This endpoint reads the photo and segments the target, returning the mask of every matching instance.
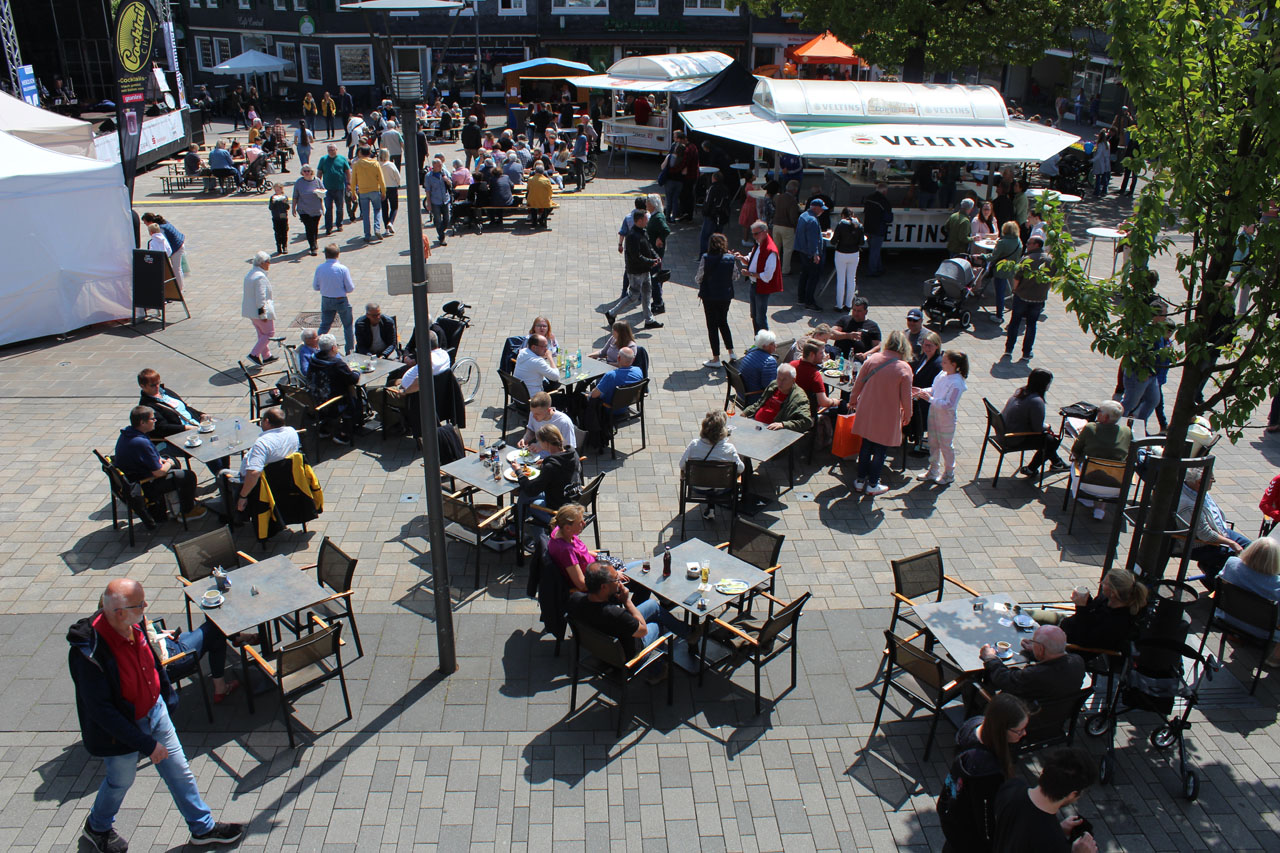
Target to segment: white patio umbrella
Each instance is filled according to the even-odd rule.
[[[214,67],[214,71],[221,74],[246,75],[250,74],[279,72],[291,67],[293,63],[275,56],[255,50],[249,50]]]

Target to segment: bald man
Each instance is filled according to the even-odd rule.
[[[1022,649],[1034,659],[1027,667],[1010,668],[998,657],[994,648],[988,644],[982,646],[978,654],[984,664],[984,678],[991,691],[1009,692],[1027,702],[1046,701],[1063,698],[1080,690],[1085,671],[1081,656],[1066,651],[1067,637],[1059,626],[1045,625],[1037,628],[1032,637],[1022,640]]]
[[[69,666],[74,685],[83,742],[90,754],[103,758],[106,774],[81,834],[99,851],[117,853],[128,850],[128,843],[113,829],[114,820],[135,777],[140,754],[152,760],[191,831],[190,845],[233,845],[245,834],[243,825],[217,822],[201,797],[165,704],[175,698],[170,681],[139,623],[148,608],[144,588],[137,581],[125,578],[109,582],[99,612],[76,622],[68,631]]]

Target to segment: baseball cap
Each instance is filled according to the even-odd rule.
[[[911,308],[907,314],[907,319],[912,320],[922,320],[923,318],[922,310],[915,308]]]
[[[811,207],[815,206],[825,210],[827,209],[827,205],[819,198],[814,198],[808,203]]]

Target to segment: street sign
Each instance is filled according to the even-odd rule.
[[[452,265],[448,263],[425,264],[427,293],[453,293]],[[386,266],[388,295],[410,295],[412,291],[412,281],[411,264],[391,264]]]

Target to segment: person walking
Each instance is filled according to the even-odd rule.
[[[326,139],[331,141],[334,137],[334,120],[337,109],[337,105],[328,91],[325,91],[320,106],[320,114],[325,119],[326,125]]]
[[[453,195],[453,185],[449,176],[444,172],[442,159],[435,159],[431,165],[431,171],[425,175],[423,204],[426,211],[431,214],[437,233],[439,246],[447,246],[446,231],[450,224]]]
[[[881,484],[880,477],[888,448],[898,446],[902,440],[902,429],[909,424],[913,413],[911,398],[912,374],[908,359],[911,349],[905,333],[896,329],[889,334],[880,351],[864,362],[850,395],[858,414],[854,421],[853,432],[863,438],[853,490],[873,498],[888,491],[888,486]]]
[[[698,297],[702,301],[712,356],[703,366],[715,369],[721,367],[720,352],[720,341],[722,338],[730,361],[735,360],[733,340],[727,317],[733,298],[733,282],[736,265],[734,255],[729,252],[727,239],[723,233],[715,233],[709,238],[708,251],[701,258],[694,279],[699,288]]]
[[[288,241],[290,203],[288,197],[284,194],[283,184],[275,183],[272,188],[272,194],[269,198],[267,204],[271,215],[276,251],[277,255],[286,254]]]
[[[323,212],[325,191],[322,184],[316,177],[314,167],[305,164],[301,170],[301,177],[293,184],[292,201],[292,213],[302,221],[311,257],[317,255],[318,231],[319,221]]]
[[[927,427],[929,454],[929,469],[916,478],[922,481],[933,481],[940,485],[947,485],[954,481],[955,464],[953,442],[957,422],[958,404],[961,396],[967,388],[966,380],[969,370],[968,358],[964,353],[952,350],[944,352],[941,359],[942,371],[934,380],[930,388],[912,388],[912,398],[928,403]]]
[[[318,160],[317,171],[325,190],[324,209],[326,231],[324,236],[329,236],[334,229],[336,212],[336,228],[340,233],[343,229],[343,215],[345,204],[345,197],[350,180],[350,164],[346,157],[339,154],[337,144],[330,143],[327,147],[327,155]]]
[[[105,775],[81,834],[99,853],[124,853],[129,843],[113,828],[114,820],[135,778],[140,754],[154,764],[191,832],[191,846],[233,845],[244,836],[244,825],[217,821],[203,800],[166,706],[175,696],[170,680],[138,622],[147,608],[145,589],[135,579],[119,578],[108,583],[98,612],[77,621],[67,632],[69,670],[72,677],[83,744],[90,754],[103,760]]]
[[[326,260],[319,265],[313,276],[313,290],[321,293],[321,322],[317,330],[319,336],[328,333],[336,316],[340,319],[344,330],[345,354],[349,355],[355,347],[353,316],[349,296],[354,290],[354,285],[349,269],[339,262],[340,252],[338,245],[330,243],[324,250]]]
[[[627,294],[603,309],[608,323],[611,327],[616,319],[616,315],[638,303],[642,304],[646,329],[662,328],[664,324],[657,320],[652,313],[651,273],[660,267],[661,261],[650,243],[645,229],[648,223],[648,209],[634,211],[632,231],[625,239],[624,254],[629,285]]]
[[[1109,136],[1107,130],[1100,131],[1094,144],[1094,149],[1092,159],[1092,170],[1095,180],[1094,197],[1104,197],[1109,189],[1112,168]]]
[[[369,146],[359,146],[357,161],[352,165],[350,189],[358,200],[365,241],[370,242],[382,241],[382,201],[386,190],[386,186],[382,171]]]
[[[801,212],[798,202],[799,182],[792,180],[785,185],[785,191],[777,194],[774,199],[774,217],[772,223],[772,238],[779,252],[782,275],[791,274],[792,256],[795,240],[795,231]]]
[[[402,181],[398,163],[392,162],[392,154],[385,148],[378,152],[379,165],[384,179],[385,191],[382,201],[382,216],[387,234],[395,234],[393,223],[398,212],[399,190]]]
[[[845,207],[841,212],[841,217],[834,230],[832,237],[836,278],[836,299],[835,310],[846,312],[852,308],[853,299],[857,294],[857,270],[865,237],[865,233],[861,223],[849,208]]]
[[[300,166],[306,166],[309,162],[315,136],[305,119],[300,121],[294,136],[294,145],[298,155]]]
[[[1037,326],[1050,290],[1051,282],[1047,272],[1041,269],[1051,261],[1051,256],[1043,250],[1043,236],[1034,233],[1028,240],[1026,257],[1032,261],[1028,269],[1019,269],[1013,285],[1013,298],[1005,346],[1005,357],[1011,357],[1020,332],[1020,328],[1025,320],[1026,329],[1022,345],[1022,359],[1028,360],[1032,359]]]
[[[243,280],[242,316],[251,321],[257,333],[257,342],[248,355],[249,360],[260,366],[277,360],[278,356],[272,355],[270,351],[270,339],[274,334],[275,311],[270,281],[267,276],[271,262],[271,256],[264,251],[258,251],[252,260],[253,267]]]

